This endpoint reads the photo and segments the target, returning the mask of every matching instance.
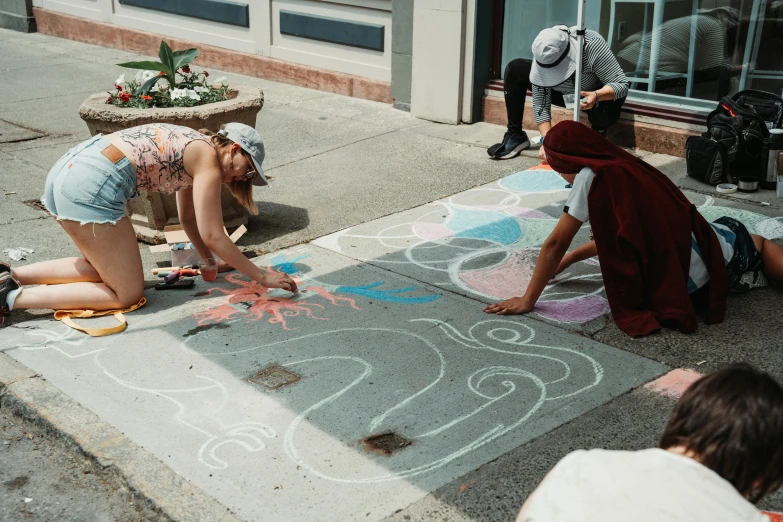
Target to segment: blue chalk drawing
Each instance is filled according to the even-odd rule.
[[[394,290],[375,290],[373,289],[384,284],[383,280],[378,282],[364,286],[341,286],[336,289],[336,293],[342,293],[360,295],[369,298],[387,302],[403,304],[421,304],[431,302],[439,299],[440,295],[434,294],[416,297],[407,297],[395,295],[416,290],[416,287],[411,287]]]
[[[302,255],[289,260],[285,254],[280,254],[271,259],[272,267],[280,271],[289,275],[297,274],[301,271],[293,265],[297,262],[310,257],[310,255]]]
[[[500,183],[503,188],[517,192],[524,193],[538,193],[569,190],[565,188],[567,183],[560,175],[550,170],[527,170],[511,175],[500,181]]]
[[[496,212],[478,211],[454,210],[452,218],[446,225],[453,231],[457,237],[483,239],[506,245],[512,244],[522,236],[522,231],[518,222],[512,218]]]

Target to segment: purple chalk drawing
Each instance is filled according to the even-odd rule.
[[[605,298],[595,295],[586,296],[567,300],[545,301],[539,301],[534,308],[534,312],[543,317],[555,321],[567,323],[584,323],[597,318],[605,314],[609,311],[608,301]]]

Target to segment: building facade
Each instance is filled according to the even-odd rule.
[[[202,51],[198,64],[394,104],[420,118],[451,124],[485,121],[505,124],[502,77],[506,63],[516,58],[532,59],[530,44],[541,29],[558,24],[575,25],[578,0],[0,0],[6,4],[31,4],[39,32],[154,55],[161,37],[178,47],[197,45]],[[586,25],[606,38],[632,83],[617,138],[623,144],[682,155],[685,138],[703,129],[705,116],[722,96],[750,88],[783,94],[783,0],[586,0]],[[555,119],[569,117],[565,111],[555,112]]]

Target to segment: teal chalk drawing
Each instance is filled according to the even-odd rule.
[[[406,297],[398,295],[403,293],[415,291],[416,287],[410,287],[394,290],[373,290],[384,284],[383,280],[378,282],[364,286],[341,286],[337,287],[336,292],[349,294],[360,295],[365,297],[382,301],[403,304],[421,304],[431,302],[439,299],[441,295],[433,294],[424,296],[412,297]]]

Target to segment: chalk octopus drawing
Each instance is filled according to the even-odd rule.
[[[316,245],[401,273],[424,272],[431,284],[493,301],[522,295],[530,282],[540,247],[556,225],[568,192],[563,179],[548,167],[541,166],[506,177],[492,184],[467,191],[396,216],[353,227],[316,240]],[[596,257],[573,266],[547,285],[533,313],[552,322],[583,324],[605,315],[609,310],[604,292],[600,267]],[[723,216],[734,217],[747,225],[750,231],[772,239],[783,238],[783,218],[770,218],[750,211],[716,205],[713,198],[707,197],[698,209],[709,222]],[[587,239],[585,226],[573,246]]]
[[[223,343],[223,333],[214,329],[201,330],[176,342],[148,343],[149,331],[187,328],[192,302],[137,316],[122,335],[125,341],[119,345],[79,334],[59,323],[24,329],[14,341],[14,353],[50,350],[68,359],[91,361],[79,367],[115,387],[167,400],[174,412],[173,421],[187,429],[178,435],[180,447],[189,447],[183,441],[195,441],[197,462],[210,469],[227,469],[239,450],[254,454],[274,447],[296,465],[327,481],[364,484],[405,479],[433,472],[506,435],[532,419],[544,406],[587,392],[602,383],[604,371],[599,362],[582,350],[536,343],[534,329],[517,321],[491,318],[460,327],[435,318],[422,317],[404,321],[399,328],[347,327],[300,335],[238,348]],[[248,405],[237,407],[237,397],[248,396],[246,381],[227,374],[221,359],[242,355],[262,365],[285,360],[282,365],[305,376],[298,399],[304,401],[286,425],[277,425],[280,406],[275,397],[252,391],[253,415],[248,416]],[[378,475],[376,466],[367,467],[366,454],[354,447],[361,438],[405,425],[417,448],[383,464],[387,472]],[[328,453],[312,439],[323,436],[321,425],[330,425],[329,438],[338,442],[328,447],[341,454]],[[199,372],[184,371],[190,361],[198,362],[204,357],[215,362]],[[341,363],[346,376],[338,381],[329,378],[329,365]],[[444,396],[462,395],[446,412],[441,407]],[[328,463],[338,457],[342,463],[338,473]],[[383,349],[367,350],[367,346],[394,347],[394,355]],[[469,359],[471,364],[455,364]]]
[[[292,462],[316,476],[332,481],[361,484],[404,479],[432,472],[513,431],[529,420],[546,404],[571,398],[597,386],[603,380],[603,368],[593,357],[579,350],[535,343],[535,330],[519,322],[497,319],[484,320],[461,329],[436,318],[411,319],[410,324],[428,324],[435,328],[435,338],[401,328],[344,328],[309,334],[241,349],[221,349],[208,339],[215,332],[207,331],[185,341],[193,350],[216,360],[237,355],[253,356],[272,361],[284,354],[294,359],[282,365],[300,374],[329,375],[317,369],[339,362],[354,375],[340,379],[341,385],[331,388],[328,394],[303,408],[281,434],[284,452]],[[363,452],[355,452],[355,443],[366,436],[407,425],[417,449],[383,464],[389,473],[367,475]],[[461,356],[466,351],[492,351],[492,365],[460,366],[448,363],[448,359]],[[322,432],[324,425],[330,425],[329,436],[337,439],[338,456],[311,442]],[[441,411],[441,393],[463,394],[458,406]],[[385,350],[366,350],[367,343],[377,346],[393,346],[404,353],[392,358]],[[411,389],[415,389],[400,397],[388,392],[397,389]],[[328,464],[336,460],[342,462],[338,471]],[[443,383],[452,382],[463,383],[449,388]],[[414,356],[420,364],[408,364]],[[378,394],[378,385],[387,392]]]
[[[225,277],[226,281],[234,285],[233,289],[215,287],[202,293],[206,296],[225,295],[228,300],[193,315],[200,327],[221,323],[238,318],[245,318],[251,321],[260,320],[266,317],[269,324],[280,324],[283,329],[289,330],[288,318],[302,315],[309,319],[324,321],[329,319],[315,314],[325,309],[324,304],[316,302],[309,297],[318,296],[335,307],[348,306],[355,310],[361,310],[354,299],[339,294],[362,296],[381,301],[406,304],[422,304],[437,300],[440,296],[434,293],[422,296],[406,296],[402,294],[417,291],[415,286],[398,289],[382,289],[383,280],[364,286],[346,286],[326,284],[306,275],[296,264],[307,259],[310,255],[281,254],[272,259],[271,269],[281,271],[294,277],[300,289],[300,295],[281,297],[281,292],[270,291],[240,274],[230,274]]]

